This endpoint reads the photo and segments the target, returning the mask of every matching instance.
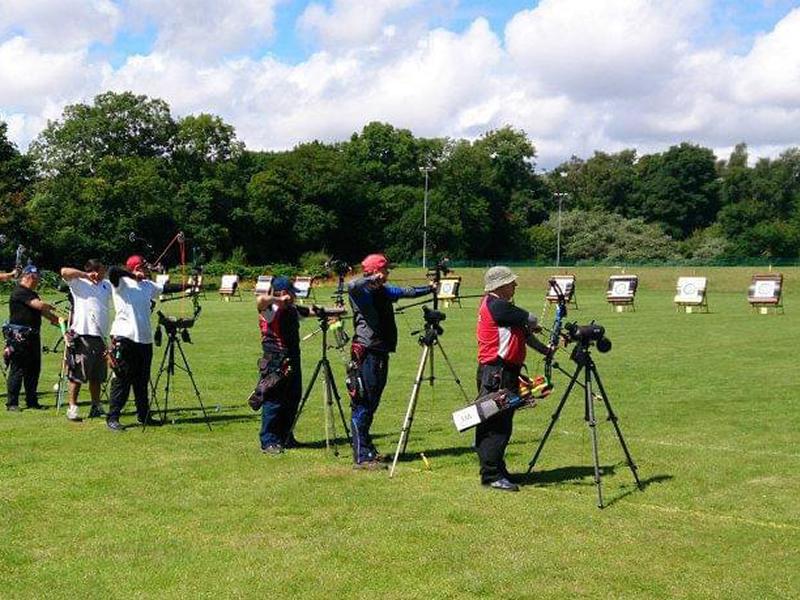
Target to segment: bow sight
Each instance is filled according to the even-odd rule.
[[[331,257],[324,264],[324,268],[329,271],[332,272],[338,276],[342,277],[352,270],[351,266],[346,262],[342,260]]]
[[[324,263],[324,267],[328,272],[336,275],[338,279],[336,291],[331,296],[336,306],[340,307],[344,306],[344,278],[346,274],[352,270],[351,266],[345,261],[331,257]]]
[[[450,273],[449,258],[442,258],[441,260],[437,261],[434,267],[428,269],[426,276],[434,285],[433,292],[433,307],[434,311],[438,311],[439,291],[441,280],[443,275],[445,276]]]

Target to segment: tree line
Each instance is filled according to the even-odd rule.
[[[800,148],[789,148],[776,158],[749,161],[746,144],[739,144],[727,159],[718,159],[710,149],[684,142],[659,153],[640,155],[632,149],[571,159],[548,172],[537,172],[536,147],[524,132],[509,126],[487,132],[475,140],[419,137],[386,123],[372,122],[342,143],[307,142],[286,151],[250,151],[238,139],[234,128],[216,115],[203,114],[174,118],[167,102],[138,94],[106,92],[89,103],[67,106],[59,120],[50,122],[23,154],[8,140],[6,123],[0,121],[0,230],[4,235],[2,264],[11,264],[16,243],[26,244],[44,264],[79,263],[91,255],[117,262],[133,251],[143,251],[128,239],[132,231],[159,249],[179,230],[184,232],[194,253],[206,261],[232,261],[243,264],[307,263],[328,254],[353,262],[371,251],[384,250],[395,261],[415,261],[421,256],[425,167],[429,167],[428,234],[430,255],[481,261],[525,260],[549,262],[555,257],[557,228],[561,227],[561,261],[647,261],[798,258],[800,242]]]

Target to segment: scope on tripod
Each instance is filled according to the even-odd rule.
[[[193,327],[196,321],[196,315],[189,318],[181,318],[169,316],[160,311],[157,311],[158,319],[158,327],[154,336],[154,343],[160,347],[162,338],[161,331],[162,326],[169,336],[175,336],[180,332],[181,340],[187,343],[191,343],[191,338],[188,329]]]
[[[438,310],[432,309],[427,306],[423,306],[423,314],[425,322],[430,325],[434,326],[438,326],[440,322],[446,320],[447,315],[443,312]]]
[[[331,318],[338,318],[346,314],[347,310],[343,307],[328,307],[312,305],[313,312],[316,317],[321,320],[327,320]]]
[[[612,347],[612,343],[605,335],[605,328],[593,321],[586,325],[579,325],[575,322],[566,324],[565,327],[570,341],[575,342],[586,348],[594,342],[599,352],[606,353],[610,351]]]

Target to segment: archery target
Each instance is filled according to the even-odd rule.
[[[763,280],[756,283],[754,297],[757,298],[772,298],[776,296],[777,281]]]

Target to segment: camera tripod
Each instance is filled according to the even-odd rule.
[[[322,309],[316,308],[319,324],[319,330],[322,334],[322,355],[316,366],[312,376],[301,400],[287,437],[291,436],[317,380],[321,373],[323,382],[323,410],[325,422],[325,443],[328,450],[334,444],[334,455],[339,457],[339,451],[335,445],[337,437],[333,409],[334,400],[336,405],[348,443],[352,444],[350,433],[328,357],[327,353],[328,347],[327,337],[330,326],[328,319],[329,315]]]
[[[152,404],[156,404],[156,412],[161,412],[161,425],[166,424],[167,416],[171,386],[177,368],[187,374],[209,430],[212,430],[211,424],[186,356],[182,346],[182,340],[191,343],[187,329],[194,324],[194,319],[176,319],[164,316],[159,310],[159,325],[164,327],[167,335],[167,342],[155,381],[152,385],[152,401],[149,405],[142,431],[146,429],[150,420]],[[166,373],[164,390],[163,409],[159,404],[157,398],[158,389],[161,378]],[[182,364],[176,364],[176,347],[180,356]]]
[[[419,335],[418,342],[422,346],[422,351],[416,375],[397,446],[389,473],[390,478],[393,477],[400,455],[405,453],[420,391],[423,382],[428,381],[432,387],[436,380],[434,365],[434,348],[438,347],[453,379],[467,402],[469,399],[439,339],[443,332],[440,322],[446,318],[444,314],[423,306],[425,323],[424,329],[412,333],[412,335]],[[426,366],[429,367],[429,376],[425,376]]]
[[[604,505],[600,473],[597,432],[596,428],[597,422],[594,407],[595,395],[592,391],[592,381],[595,381],[608,414],[608,420],[612,423],[638,489],[642,490],[642,485],[639,479],[636,465],[629,451],[618,423],[618,419],[612,408],[609,400],[601,381],[597,368],[592,358],[588,343],[579,343],[573,350],[570,358],[577,364],[576,368],[544,434],[529,464],[528,473],[532,472],[542,450],[560,415],[573,388],[576,384],[584,388],[584,418],[588,425],[591,433],[594,476],[598,497],[598,507],[603,509]],[[578,381],[582,371],[584,376],[583,384]],[[562,368],[556,367],[561,371],[568,375]]]

